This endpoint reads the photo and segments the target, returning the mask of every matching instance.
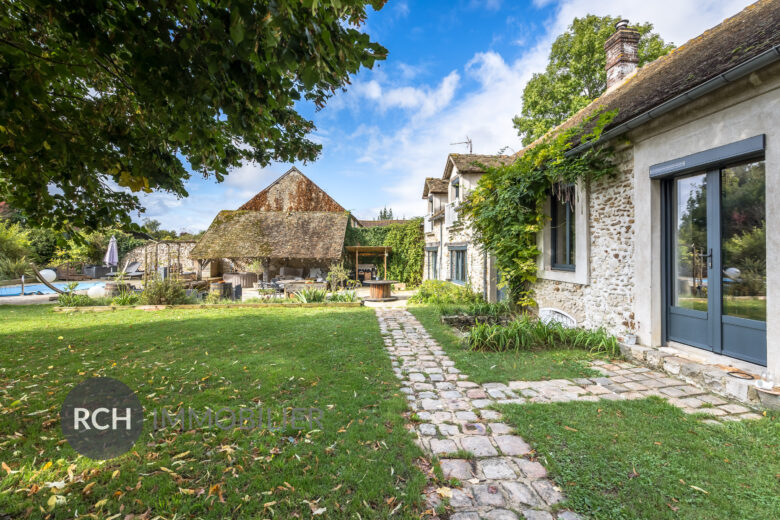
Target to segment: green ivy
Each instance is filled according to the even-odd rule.
[[[424,237],[421,218],[415,218],[402,223],[396,223],[381,227],[361,228],[349,226],[345,238],[345,245],[382,246],[389,246],[393,249],[389,256],[387,266],[387,273],[381,273],[385,278],[399,281],[411,286],[419,285],[422,279],[424,252]],[[372,260],[382,272],[384,266],[384,259],[378,256]],[[347,255],[349,261],[354,260]]]
[[[537,246],[537,236],[545,224],[544,204],[554,186],[561,184],[572,184],[582,181],[586,182],[614,174],[613,150],[609,147],[596,145],[579,154],[566,157],[566,152],[578,143],[597,143],[603,130],[616,115],[616,111],[604,111],[588,119],[580,125],[547,137],[528,150],[513,163],[503,166],[488,168],[475,189],[467,196],[460,214],[471,221],[476,241],[495,256],[503,279],[508,286],[512,300],[521,306],[534,306],[532,284],[537,280],[537,259],[540,252]]]

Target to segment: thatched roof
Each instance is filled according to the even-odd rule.
[[[293,167],[239,208],[239,210],[270,211],[314,211],[321,212],[325,211],[342,213],[346,210],[317,185],[296,168]]]
[[[615,88],[606,92],[553,130],[552,134],[574,127],[601,110],[618,110],[616,117],[606,128],[607,130],[651,110],[655,107],[700,85],[767,51],[780,45],[780,3],[776,0],[762,0],[747,7],[739,13],[652,62],[639,69]],[[543,140],[543,136],[527,146],[515,155],[519,156]]]
[[[232,258],[332,259],[339,259],[342,252],[349,213],[323,212],[295,212],[224,210],[219,213],[203,236],[192,250],[190,256],[195,259]]]
[[[429,194],[436,193],[443,194],[448,192],[448,185],[446,181],[442,179],[430,177],[425,179],[425,183],[422,198],[425,199],[427,198]]]
[[[462,154],[449,154],[447,160],[442,178],[446,180],[450,178],[453,168],[456,167],[459,173],[465,174],[476,173],[485,173],[485,167],[492,167],[506,164],[512,160],[512,156],[502,155]]]

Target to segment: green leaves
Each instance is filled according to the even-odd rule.
[[[382,7],[377,0],[343,0],[336,2],[281,0],[214,2],[198,0],[144,4],[143,8],[123,2],[91,3],[43,1],[9,5],[0,11],[0,27],[4,42],[0,47],[0,198],[21,212],[31,224],[64,229],[131,226],[131,214],[144,208],[132,191],[163,191],[179,197],[187,196],[185,185],[191,170],[220,181],[245,160],[261,163],[307,161],[316,159],[321,146],[307,138],[315,126],[294,108],[302,97],[321,107],[335,91],[347,84],[350,75],[384,57],[387,51],[358,29],[366,17],[366,6]]]
[[[476,189],[469,194],[461,208],[462,215],[470,219],[478,244],[495,255],[502,279],[507,283],[514,302],[521,306],[534,306],[532,285],[537,279],[537,259],[540,252],[537,246],[537,237],[547,218],[543,211],[544,204],[554,185],[558,183],[574,184],[599,178],[614,173],[611,149],[597,146],[572,157],[564,155],[580,139],[594,140],[613,119],[616,111],[599,113],[572,129],[550,136],[525,152],[513,163],[499,167],[489,168],[479,181]]]
[[[545,72],[535,74],[524,89],[522,114],[514,118],[514,124],[525,145],[534,141],[600,96],[606,90],[606,57],[603,44],[615,31],[614,26],[619,17],[588,15],[582,18],[575,18],[568,30],[559,36],[553,44]],[[641,34],[638,52],[641,66],[671,51],[675,45],[666,43],[658,34],[652,32],[653,24],[645,23],[634,26]]]

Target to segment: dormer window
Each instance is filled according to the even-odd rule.
[[[433,195],[429,195],[428,197],[429,207],[429,212],[431,215],[434,211],[434,200]]]
[[[459,200],[460,196],[460,182],[459,178],[455,178],[452,182],[453,194],[453,199],[455,200]]]

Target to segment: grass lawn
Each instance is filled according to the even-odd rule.
[[[1,306],[0,311],[0,463],[0,518],[40,516],[52,509],[53,518],[108,517],[127,518],[127,514],[183,518],[313,518],[387,518],[419,518],[423,506],[420,497],[426,479],[414,464],[421,453],[402,424],[406,402],[400,395],[373,311],[366,309],[204,309],[149,312],[132,310],[103,313],[54,314],[49,306]],[[131,452],[103,463],[80,457],[61,437],[58,411],[70,388],[93,375],[117,378],[137,392],[146,411],[144,433]],[[153,430],[150,409],[188,407],[199,410],[258,406],[280,413],[284,407],[316,407],[323,410],[322,430],[226,430],[204,426],[185,431]],[[53,491],[64,498],[51,500]]]
[[[418,305],[407,308],[422,324],[426,329],[442,346],[459,370],[469,375],[470,380],[477,383],[495,382],[504,383],[515,380],[542,380],[598,376],[601,375],[587,366],[588,360],[603,359],[603,356],[591,354],[583,350],[562,350],[510,352],[486,352],[470,351],[452,327],[441,323],[439,311],[433,306]]]
[[[780,418],[776,415],[763,419],[718,426],[704,424],[661,399],[650,398],[636,401],[512,405],[503,407],[504,417],[534,449],[569,499],[567,506],[592,518],[605,519],[761,519],[780,518]]]

